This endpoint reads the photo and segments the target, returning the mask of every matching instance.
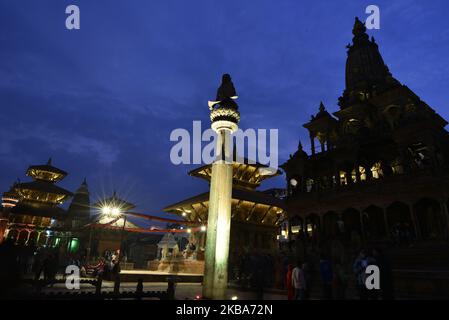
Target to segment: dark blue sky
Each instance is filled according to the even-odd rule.
[[[166,205],[207,190],[207,183],[186,175],[191,167],[171,165],[169,155],[172,144],[169,140],[170,132],[176,128],[191,129],[193,120],[201,120],[208,126],[207,100],[214,97],[222,72],[231,73],[238,92],[243,128],[279,128],[280,163],[296,150],[300,136],[308,148],[307,133],[302,126],[317,109],[321,99],[330,111],[337,111],[337,99],[344,89],[345,47],[352,39],[351,32],[355,16],[365,19],[365,8],[373,1],[266,1],[231,1],[195,0],[190,1],[34,0],[0,0],[0,190],[5,191],[18,176],[25,181],[24,173],[28,165],[44,163],[51,156],[55,165],[70,173],[61,185],[74,191],[86,176],[94,199],[114,189],[136,203],[141,212],[158,212]],[[449,76],[449,5],[446,0],[418,1],[374,1],[381,8],[381,29],[369,31],[377,40],[385,61],[396,78],[408,86],[448,120]],[[81,31],[65,30],[65,7],[70,4],[78,4],[81,11]],[[285,181],[280,176],[264,187],[283,186]]]

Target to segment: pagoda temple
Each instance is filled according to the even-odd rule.
[[[60,206],[72,196],[72,192],[55,185],[67,176],[67,172],[53,166],[50,158],[46,164],[30,166],[25,174],[33,179],[31,182],[16,182],[9,191],[4,193],[2,199],[3,211],[2,218],[6,225],[4,234],[0,235],[1,241],[3,238],[12,239],[18,244],[24,245],[47,246],[59,246],[61,240],[68,240],[65,225],[67,217],[67,211]]]
[[[281,174],[280,170],[274,175],[265,175],[266,166],[257,163],[251,164],[246,158],[242,163],[234,161],[233,166],[232,212],[230,245],[230,251],[229,255],[231,264],[236,262],[239,255],[250,252],[270,253],[275,252],[278,247],[277,237],[279,232],[280,225],[284,218],[284,205],[276,190],[258,191],[257,189],[264,180]],[[171,205],[163,209],[167,213],[177,214],[185,220],[195,222],[199,225],[207,225],[208,213],[209,192],[205,192]],[[204,260],[204,255],[206,240],[206,233],[199,232],[194,235],[194,242],[197,252],[197,260]],[[205,165],[189,172],[190,176],[200,178],[210,182],[212,165]]]

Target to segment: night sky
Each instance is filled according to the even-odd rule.
[[[197,0],[186,1],[108,0],[0,0],[0,191],[6,191],[16,179],[29,180],[24,174],[29,165],[45,163],[49,157],[53,157],[53,164],[70,173],[60,185],[74,192],[87,177],[93,201],[115,189],[128,200],[134,202],[140,212],[159,212],[167,205],[207,190],[206,181],[186,176],[192,166],[173,166],[170,161],[170,132],[177,128],[191,129],[193,120],[202,120],[203,128],[209,125],[207,100],[214,98],[222,73],[230,73],[239,94],[239,104],[242,115],[241,128],[279,128],[280,164],[295,150],[301,137],[305,148],[309,147],[307,131],[301,126],[317,111],[321,99],[329,111],[338,111],[337,100],[343,91],[346,54],[345,46],[353,39],[351,32],[355,15],[366,20],[365,7],[370,4],[379,5],[381,12],[381,29],[369,31],[376,39],[384,59],[396,79],[407,85],[445,118],[449,119],[447,104],[449,96],[449,4],[447,0],[417,1],[307,1],[289,0],[227,1]],[[65,28],[65,7],[70,4],[79,5],[81,12],[81,30],[71,32]],[[284,187],[284,177],[279,177],[263,184],[261,188]]]

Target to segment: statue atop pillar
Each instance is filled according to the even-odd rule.
[[[225,73],[222,77],[222,82],[220,86],[217,91],[216,101],[208,101],[208,105],[211,112],[210,117],[213,127],[215,122],[227,121],[233,123],[236,125],[240,122],[240,114],[238,110],[238,104],[234,101],[238,99],[237,94],[230,75]],[[236,127],[234,131],[238,129]]]
[[[208,104],[210,110],[213,110],[214,106],[218,105],[223,108],[231,108],[237,110],[238,106],[235,101],[238,97],[230,75],[225,73],[222,77],[222,82],[220,86],[217,91],[216,101],[209,101]]]

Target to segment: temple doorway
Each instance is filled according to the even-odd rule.
[[[423,198],[414,204],[413,208],[417,218],[421,233],[422,240],[436,240],[443,239],[444,235],[443,226],[445,226],[445,220],[441,213],[441,208],[439,202],[433,199]]]

